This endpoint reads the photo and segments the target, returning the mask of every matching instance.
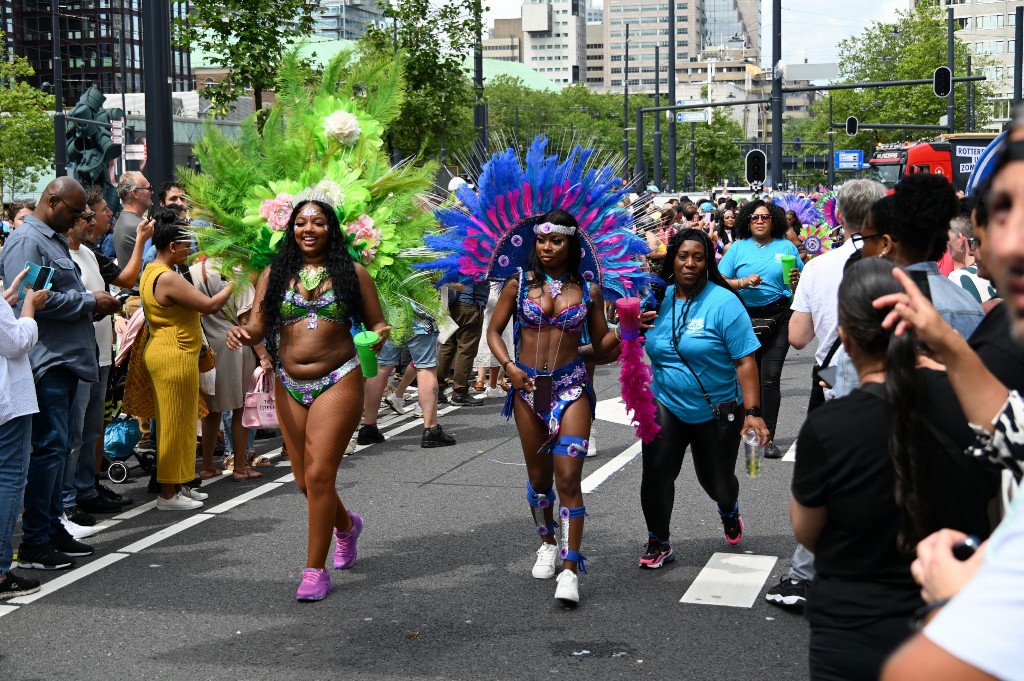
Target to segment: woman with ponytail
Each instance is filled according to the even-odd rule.
[[[885,658],[912,632],[907,623],[916,609],[924,605],[910,571],[916,543],[941,526],[985,537],[990,531],[986,505],[995,492],[994,480],[979,462],[961,454],[974,439],[944,373],[918,368],[918,343],[912,334],[897,336],[881,325],[891,308],[877,309],[871,304],[878,297],[903,291],[888,260],[872,257],[850,266],[839,289],[839,336],[859,375],[860,387],[848,395],[825,403],[804,424],[798,437],[790,514],[797,540],[815,553],[816,578],[809,590],[806,609],[811,628],[810,669],[811,679],[877,679]]]

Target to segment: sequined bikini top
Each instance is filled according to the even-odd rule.
[[[284,325],[295,323],[304,319],[308,320],[309,328],[316,328],[317,319],[322,318],[333,323],[341,323],[347,320],[347,306],[342,302],[336,301],[334,290],[330,289],[312,301],[306,299],[295,290],[289,289],[284,295],[280,308],[280,323]]]
[[[586,302],[582,302],[568,307],[553,318],[548,316],[541,306],[527,295],[524,295],[520,306],[520,314],[523,321],[528,327],[537,329],[547,326],[554,326],[570,333],[578,333],[586,323],[588,311]]]

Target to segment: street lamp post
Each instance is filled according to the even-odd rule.
[[[66,176],[67,172],[66,123],[64,116],[62,60],[60,48],[59,9],[59,0],[51,0],[51,29],[52,37],[54,92],[55,99],[54,112],[55,170],[56,177]]]
[[[629,163],[629,138],[628,134],[629,112],[628,106],[629,90],[629,34],[630,24],[625,24],[625,49],[623,75],[624,93],[623,122],[623,147],[624,169],[628,173]]]
[[[660,190],[662,186],[661,167],[661,132],[660,115],[656,115],[654,125],[653,150],[653,183]],[[655,107],[660,106],[660,57],[659,46],[655,45]]]

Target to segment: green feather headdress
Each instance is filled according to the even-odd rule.
[[[404,96],[402,61],[355,60],[350,52],[339,53],[326,67],[318,85],[308,86],[295,52],[285,56],[277,83],[276,98],[260,134],[254,115],[244,122],[238,141],[230,139],[209,125],[195,149],[203,173],[181,168],[179,172],[196,215],[213,225],[196,231],[200,250],[218,260],[225,273],[238,268],[255,277],[274,259],[294,205],[313,198],[334,207],[354,260],[363,264],[374,279],[392,338],[399,343],[412,334],[413,305],[435,317],[441,316],[441,302],[430,278],[411,266],[417,261],[399,253],[422,245],[422,236],[437,227],[429,206],[418,197],[429,192],[437,166],[405,163],[392,167],[385,156],[383,138],[385,127],[399,114]]]

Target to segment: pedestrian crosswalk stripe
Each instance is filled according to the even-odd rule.
[[[771,556],[725,553],[714,553],[680,600],[681,603],[749,608],[755,603],[778,558]]]
[[[781,461],[795,462],[796,458],[796,449],[797,443],[798,442],[794,441]]]
[[[595,410],[595,419],[607,421],[627,426],[632,424],[632,420],[626,410],[625,404],[621,398],[616,397],[611,399],[602,400],[597,403]]]
[[[641,452],[642,443],[638,441],[599,468],[584,479],[581,486],[583,493],[590,493],[597,489],[597,487],[630,462]]]
[[[127,557],[128,553],[116,552],[101,557],[81,567],[77,568],[43,584],[39,592],[12,599],[8,603],[19,605],[25,605],[31,603],[102,569]]]
[[[0,605],[0,617],[15,611],[19,609],[18,606],[6,605]]]

